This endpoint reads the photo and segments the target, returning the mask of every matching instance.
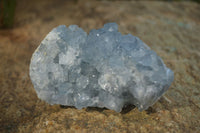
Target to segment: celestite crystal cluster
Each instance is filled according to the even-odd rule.
[[[30,76],[35,89],[39,98],[51,104],[58,104],[70,106],[74,106],[79,109],[86,107],[105,107],[120,112],[125,104],[134,104],[141,111],[146,109],[157,101],[169,87],[173,80],[173,72],[168,68],[165,65],[159,56],[153,51],[143,42],[138,38],[130,34],[126,35],[122,35],[118,30],[118,27],[116,23],[106,23],[102,29],[90,31],[89,35],[76,25],[72,25],[67,28],[66,26],[62,25],[52,30],[41,43],[32,56],[30,67]]]

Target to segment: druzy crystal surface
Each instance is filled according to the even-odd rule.
[[[146,109],[157,101],[169,87],[173,80],[173,72],[168,68],[165,65],[159,56],[153,51],[143,42],[138,38],[130,34],[126,35],[122,35],[118,30],[118,27],[116,23],[107,23],[103,28],[96,30],[91,30],[89,35],[83,30],[76,25],[72,25],[67,28],[66,26],[62,25],[55,28],[49,33],[41,43],[32,56],[30,67],[30,76],[35,89],[39,98],[51,104],[58,104],[70,106],[74,106],[79,109],[86,107],[105,107],[120,112],[124,105],[129,104],[134,104],[141,111]]]

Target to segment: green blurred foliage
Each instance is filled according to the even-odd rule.
[[[11,28],[13,25],[14,21],[14,17],[16,4],[16,0],[0,0],[0,27],[5,28]]]

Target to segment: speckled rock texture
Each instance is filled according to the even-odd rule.
[[[0,29],[0,58],[1,62],[0,69],[0,133],[11,133],[15,132],[24,133],[33,133],[74,132],[139,132],[143,133],[148,132],[190,132],[195,133],[199,132],[200,118],[200,64],[199,60],[200,42],[200,5],[192,2],[158,2],[152,1],[148,2],[116,1],[65,1],[61,0],[55,1],[42,1],[36,0],[28,3],[24,0],[20,0],[17,4],[14,29]],[[137,36],[152,48],[161,57],[168,67],[174,71],[174,82],[164,96],[150,108],[142,112],[132,106],[125,107],[121,113],[110,110],[97,108],[90,108],[78,110],[72,107],[61,107],[57,105],[51,106],[44,102],[38,99],[29,77],[29,67],[31,56],[45,36],[52,28],[62,24],[68,26],[72,24],[77,24],[88,32],[92,29],[101,27],[108,22],[115,22],[119,24],[119,30],[124,34],[130,33]]]

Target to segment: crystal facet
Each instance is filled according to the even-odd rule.
[[[118,30],[118,25],[115,23],[109,23],[104,25],[104,27],[100,29],[90,31],[89,35],[76,25],[72,25],[67,28],[66,26],[62,25],[55,28],[49,33],[41,43],[32,56],[30,67],[30,76],[37,94],[39,98],[51,104],[58,104],[70,106],[74,106],[79,109],[86,107],[105,107],[120,112],[124,105],[129,104],[133,104],[138,107],[140,111],[144,110],[156,102],[169,87],[173,81],[174,75],[170,69],[166,67],[160,57],[138,38],[130,34],[126,35],[122,35]]]

